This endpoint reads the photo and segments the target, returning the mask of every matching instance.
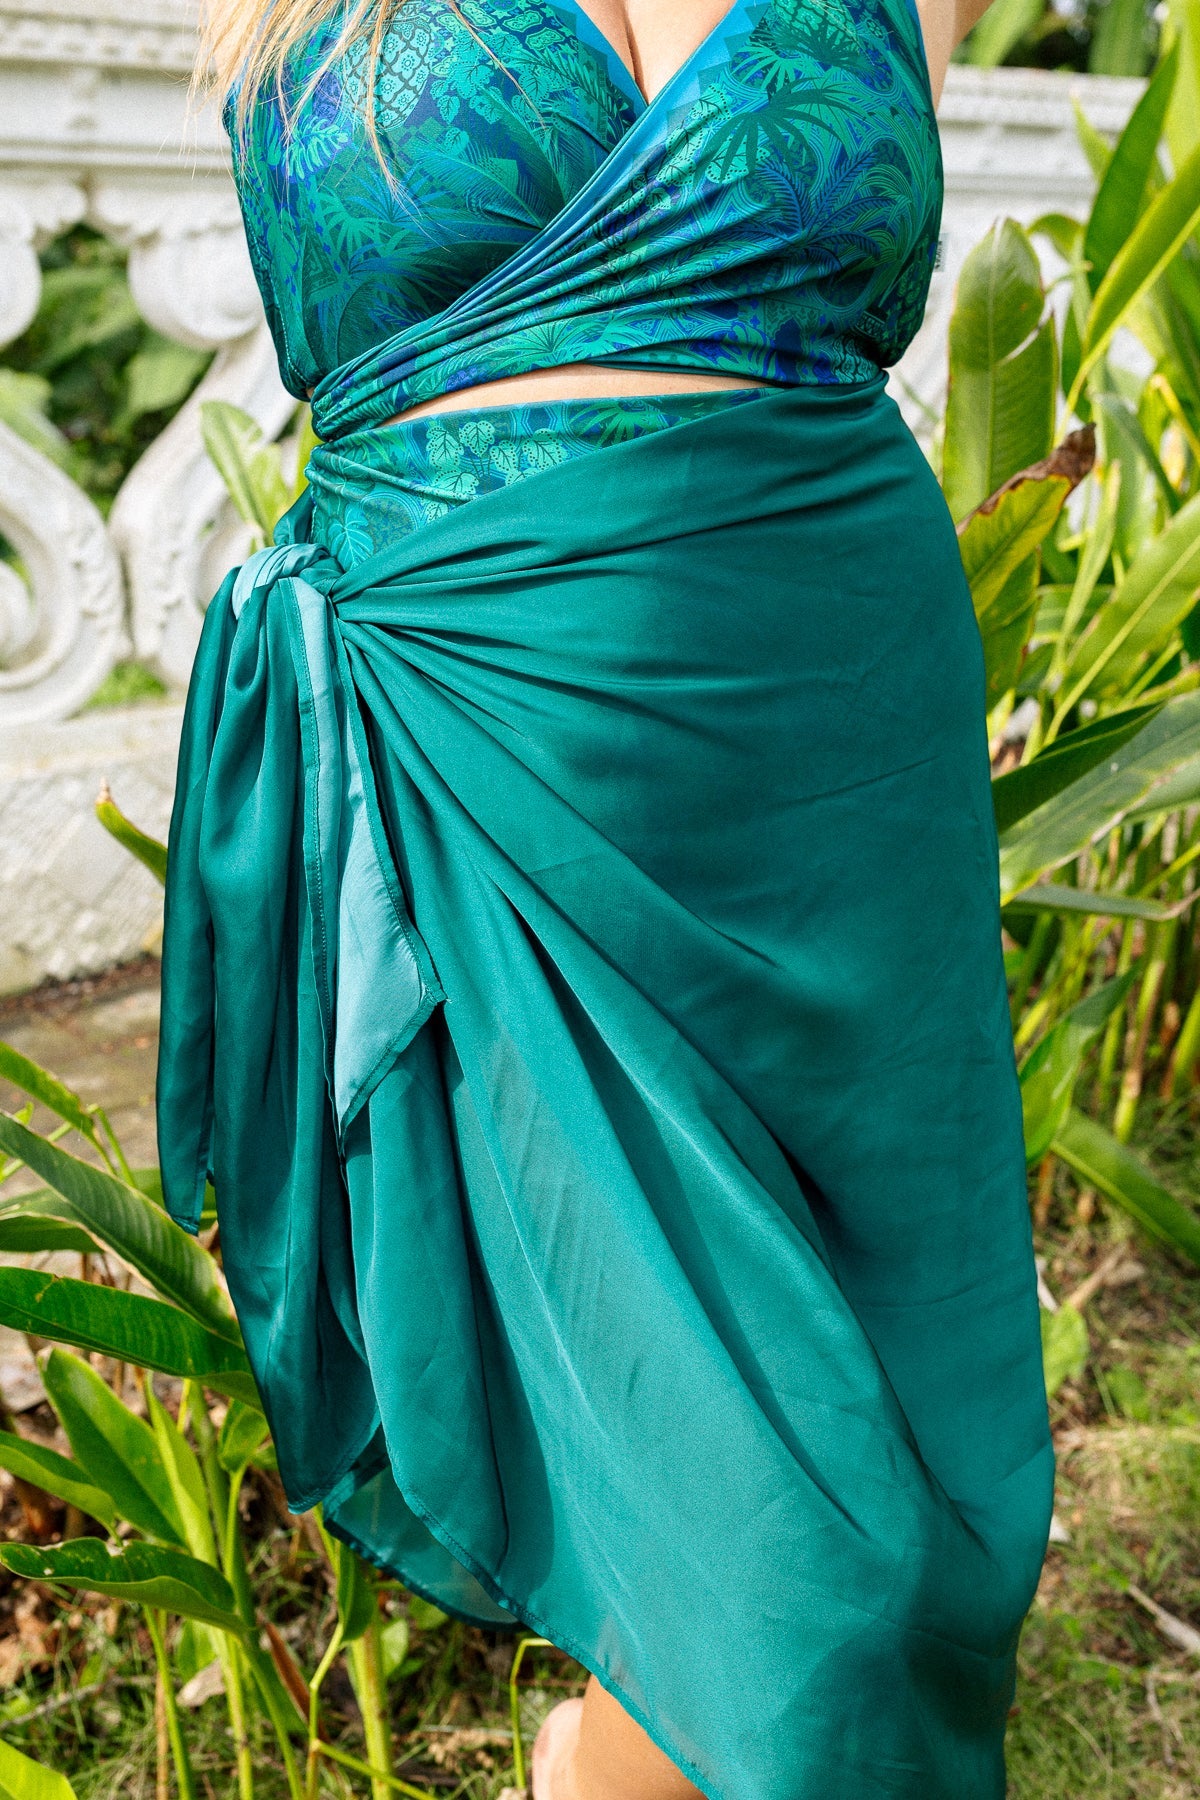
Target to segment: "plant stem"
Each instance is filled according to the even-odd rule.
[[[340,1618],[335,1626],[328,1646],[310,1682],[308,1754],[307,1758],[305,1800],[317,1800],[318,1792],[319,1760],[321,1741],[319,1734],[319,1690],[343,1643],[343,1627]]]
[[[1183,1095],[1190,1084],[1200,1053],[1200,988],[1194,993],[1175,1044],[1169,1075],[1169,1097],[1173,1099]]]
[[[1177,929],[1177,921],[1171,920],[1156,926],[1153,930],[1150,953],[1142,981],[1137,1006],[1127,1039],[1128,1047],[1120,1095],[1114,1118],[1113,1132],[1121,1143],[1127,1142],[1132,1131],[1142,1091],[1145,1059],[1152,1024],[1162,986],[1173,935]]]
[[[388,1800],[389,1786],[383,1777],[392,1771],[392,1747],[382,1655],[382,1623],[377,1604],[372,1621],[364,1635],[348,1646],[347,1659],[363,1719],[368,1761],[377,1772],[372,1775],[372,1800]]]
[[[166,1651],[163,1630],[165,1616],[158,1608],[146,1608],[146,1619],[154,1650],[168,1738],[175,1767],[180,1800],[196,1800],[194,1780],[181,1728],[169,1661]]]

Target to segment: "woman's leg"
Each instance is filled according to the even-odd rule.
[[[564,1729],[547,1772],[546,1794],[538,1800],[698,1800],[699,1792],[594,1677],[589,1680],[579,1713],[577,1733]]]

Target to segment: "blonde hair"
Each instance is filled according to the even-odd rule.
[[[249,109],[263,85],[273,84],[286,113],[292,115],[303,98],[287,106],[282,75],[289,55],[316,26],[339,17],[342,25],[319,67],[306,84],[305,93],[311,92],[323,75],[353,41],[366,38],[366,110],[369,130],[374,139],[375,70],[394,0],[201,0],[201,29],[196,81],[203,86],[214,86],[223,96],[238,86],[237,115],[238,131],[244,131]]]

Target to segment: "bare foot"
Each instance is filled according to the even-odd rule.
[[[572,1800],[573,1786],[570,1780],[570,1768],[578,1742],[583,1712],[583,1701],[579,1697],[562,1701],[552,1709],[542,1724],[533,1747],[531,1773],[533,1800]]]

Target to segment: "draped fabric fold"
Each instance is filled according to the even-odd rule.
[[[329,1526],[419,1590],[478,1623],[535,1625],[597,1672],[712,1800],[1000,1800],[1015,1642],[1044,1548],[1051,1477],[1016,1082],[1003,978],[979,640],[952,530],[931,471],[878,383],[767,395],[543,468],[340,565],[323,546],[334,501],[366,518],[375,499],[370,470],[349,499],[352,439],[314,455],[312,493],[211,605],[189,698],[169,861],[159,1115],[166,1204],[192,1229],[211,1168],[229,1279],[293,1508],[323,1502]]]

